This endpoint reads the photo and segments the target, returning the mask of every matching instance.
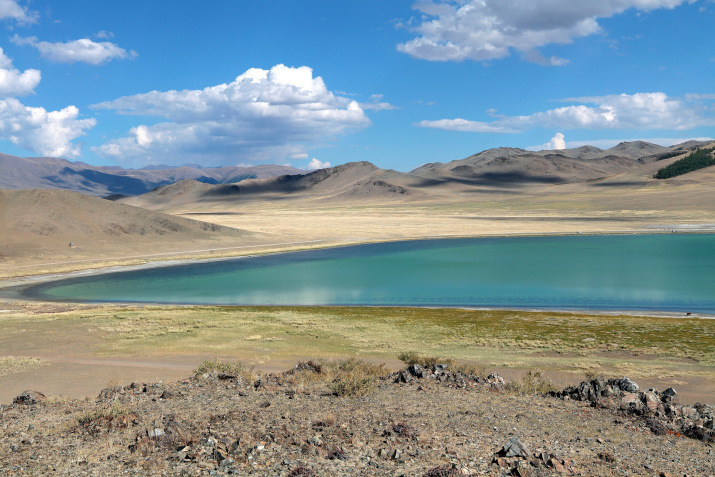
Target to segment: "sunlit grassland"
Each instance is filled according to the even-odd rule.
[[[614,370],[636,376],[666,377],[680,375],[715,377],[715,320],[704,319],[593,315],[551,312],[372,307],[242,307],[121,306],[107,305],[96,307],[83,306],[50,311],[40,308],[33,312],[4,313],[0,318],[0,333],[10,333],[25,322],[46,321],[43,328],[60,322],[64,331],[76,328],[77,333],[93,333],[100,337],[90,352],[97,356],[210,355],[267,362],[292,358],[331,358],[351,356],[394,360],[402,351],[413,351],[491,366],[524,368],[544,367],[583,374]]]
[[[45,363],[39,359],[31,357],[26,357],[22,356],[18,357],[12,356],[2,356],[0,359],[0,376],[4,376],[10,374],[19,372],[44,365]]]

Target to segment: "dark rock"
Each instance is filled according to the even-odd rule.
[[[413,376],[407,371],[405,370],[400,370],[398,374],[396,379],[395,382],[402,383],[408,383],[414,380]]]
[[[531,454],[523,443],[521,443],[517,437],[511,437],[505,444],[499,454],[504,457],[520,457],[525,459],[529,458]]]
[[[628,377],[624,377],[621,379],[615,381],[621,391],[629,392],[634,393],[639,391],[639,385],[632,381]]]
[[[662,402],[666,403],[670,403],[676,400],[677,400],[677,393],[674,388],[670,387],[668,388],[662,392],[661,396]]]
[[[438,375],[444,373],[448,367],[448,365],[444,364],[435,364],[433,368],[433,372]]]
[[[421,378],[422,377],[422,373],[424,369],[421,365],[417,364],[413,364],[408,367],[408,372],[413,376]]]
[[[492,373],[487,376],[487,381],[490,383],[503,385],[505,383],[504,378],[499,375],[495,373]]]
[[[115,387],[106,388],[101,390],[97,398],[98,400],[105,401],[114,399],[117,397],[125,394],[125,389],[121,386],[113,386]]]
[[[46,401],[46,396],[42,393],[30,390],[26,390],[15,398],[13,401],[13,404],[24,405],[32,405],[44,402]]]

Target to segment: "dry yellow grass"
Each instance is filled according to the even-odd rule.
[[[5,376],[9,374],[21,372],[33,368],[34,368],[48,364],[37,358],[29,357],[22,357],[7,356],[3,357],[0,357],[0,376]]]

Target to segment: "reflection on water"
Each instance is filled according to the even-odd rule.
[[[45,298],[102,301],[270,305],[380,305],[509,307],[671,310],[715,313],[715,235],[664,234],[628,236],[516,237],[417,241],[366,245],[128,272],[67,280],[30,289],[27,293]]]

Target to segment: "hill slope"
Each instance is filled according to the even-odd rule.
[[[263,165],[248,167],[230,167],[202,168],[195,166],[152,168],[136,170],[117,167],[99,166],[53,158],[23,158],[0,154],[0,189],[25,189],[44,188],[69,190],[96,196],[123,195],[138,195],[149,191],[159,186],[174,183],[181,180],[191,179],[210,184],[231,183],[249,179],[273,177],[288,174],[301,174],[305,171],[286,166],[272,165]]]
[[[390,170],[383,170],[368,162],[363,161],[319,170],[303,175],[288,175],[272,178],[247,180],[237,184],[206,185],[193,181],[183,181],[170,185],[161,187],[140,196],[119,199],[120,202],[157,210],[204,202],[233,202],[257,199],[272,200],[306,199],[311,200],[347,200],[358,199],[362,201],[401,200],[410,197],[426,195],[418,189],[426,181],[422,178]]]
[[[0,191],[0,253],[5,259],[20,258],[30,259],[55,258],[62,256],[78,258],[99,254],[114,253],[139,253],[146,248],[155,253],[201,243],[231,241],[250,236],[248,232],[180,217],[176,217],[69,191],[36,189],[34,190]]]

